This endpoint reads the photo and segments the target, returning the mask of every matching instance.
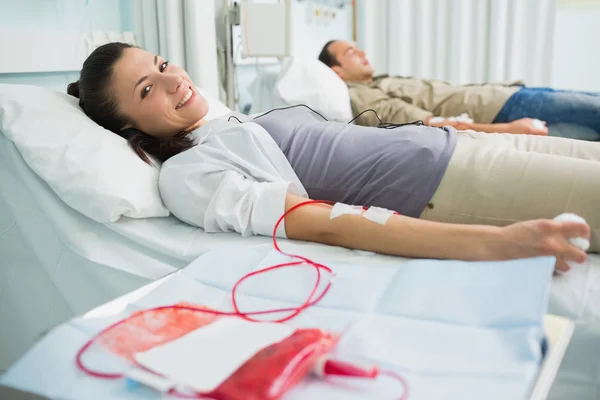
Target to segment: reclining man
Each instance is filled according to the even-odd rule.
[[[333,70],[348,84],[354,117],[364,112],[355,122],[361,125],[375,125],[381,120],[387,123],[406,123],[422,120],[425,124],[435,126],[450,125],[463,130],[470,129],[483,132],[548,135],[547,125],[566,123],[579,125],[591,133],[586,140],[600,140],[600,94],[555,90],[548,88],[529,88],[518,82],[507,84],[480,84],[458,85],[443,81],[391,76],[386,75],[374,76],[374,70],[362,50],[349,41],[333,40],[324,45],[318,59]],[[449,118],[460,116],[465,113],[472,119],[473,123]],[[363,111],[373,109],[377,114]]]

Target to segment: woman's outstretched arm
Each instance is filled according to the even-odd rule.
[[[331,205],[313,204],[297,208],[285,218],[286,236],[291,239],[303,240],[350,248],[406,257],[469,260],[502,260],[553,255],[558,257],[557,270],[568,270],[565,260],[577,262],[584,262],[587,254],[567,241],[572,237],[590,237],[590,227],[585,224],[570,222],[557,222],[550,220],[527,221],[504,227],[439,223],[394,214],[383,226],[358,215],[345,215],[330,220]],[[308,201],[304,198],[288,194],[286,200],[286,211],[299,204]]]

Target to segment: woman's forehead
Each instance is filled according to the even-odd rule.
[[[154,63],[156,56],[142,49],[136,48],[129,48],[124,50],[123,56],[117,61],[115,68],[121,71],[121,72],[138,74],[146,69]]]

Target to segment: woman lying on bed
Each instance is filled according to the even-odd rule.
[[[319,203],[301,207],[290,214],[277,232],[278,236],[409,257],[472,260],[502,260],[555,254],[558,270],[569,270],[566,261],[583,262],[587,254],[567,241],[572,237],[591,238],[591,252],[600,250],[600,144],[559,138],[521,135],[458,132],[451,127],[439,128],[416,125],[401,126],[388,129],[327,122],[303,106],[273,111],[245,122],[232,118],[204,121],[208,106],[184,70],[146,51],[120,43],[112,43],[97,48],[85,62],[78,82],[69,85],[68,92],[78,98],[85,113],[100,125],[126,138],[139,156],[149,162],[146,153],[163,162],[158,186],[166,206],[181,220],[210,232],[237,231],[244,235],[271,235],[278,218],[286,211],[309,198],[350,204],[374,206],[398,211],[382,225],[357,214],[332,218],[331,207]],[[550,220],[565,211],[583,216],[590,225]]]

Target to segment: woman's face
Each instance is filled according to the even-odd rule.
[[[172,65],[160,57],[138,48],[129,48],[124,50],[123,55],[115,65],[112,79],[113,92],[116,96],[121,111],[129,120],[131,124],[125,127],[133,127],[155,137],[165,137],[172,136],[180,132],[190,130],[200,125],[202,120],[208,111],[208,103],[198,92],[187,73],[178,66]]]

